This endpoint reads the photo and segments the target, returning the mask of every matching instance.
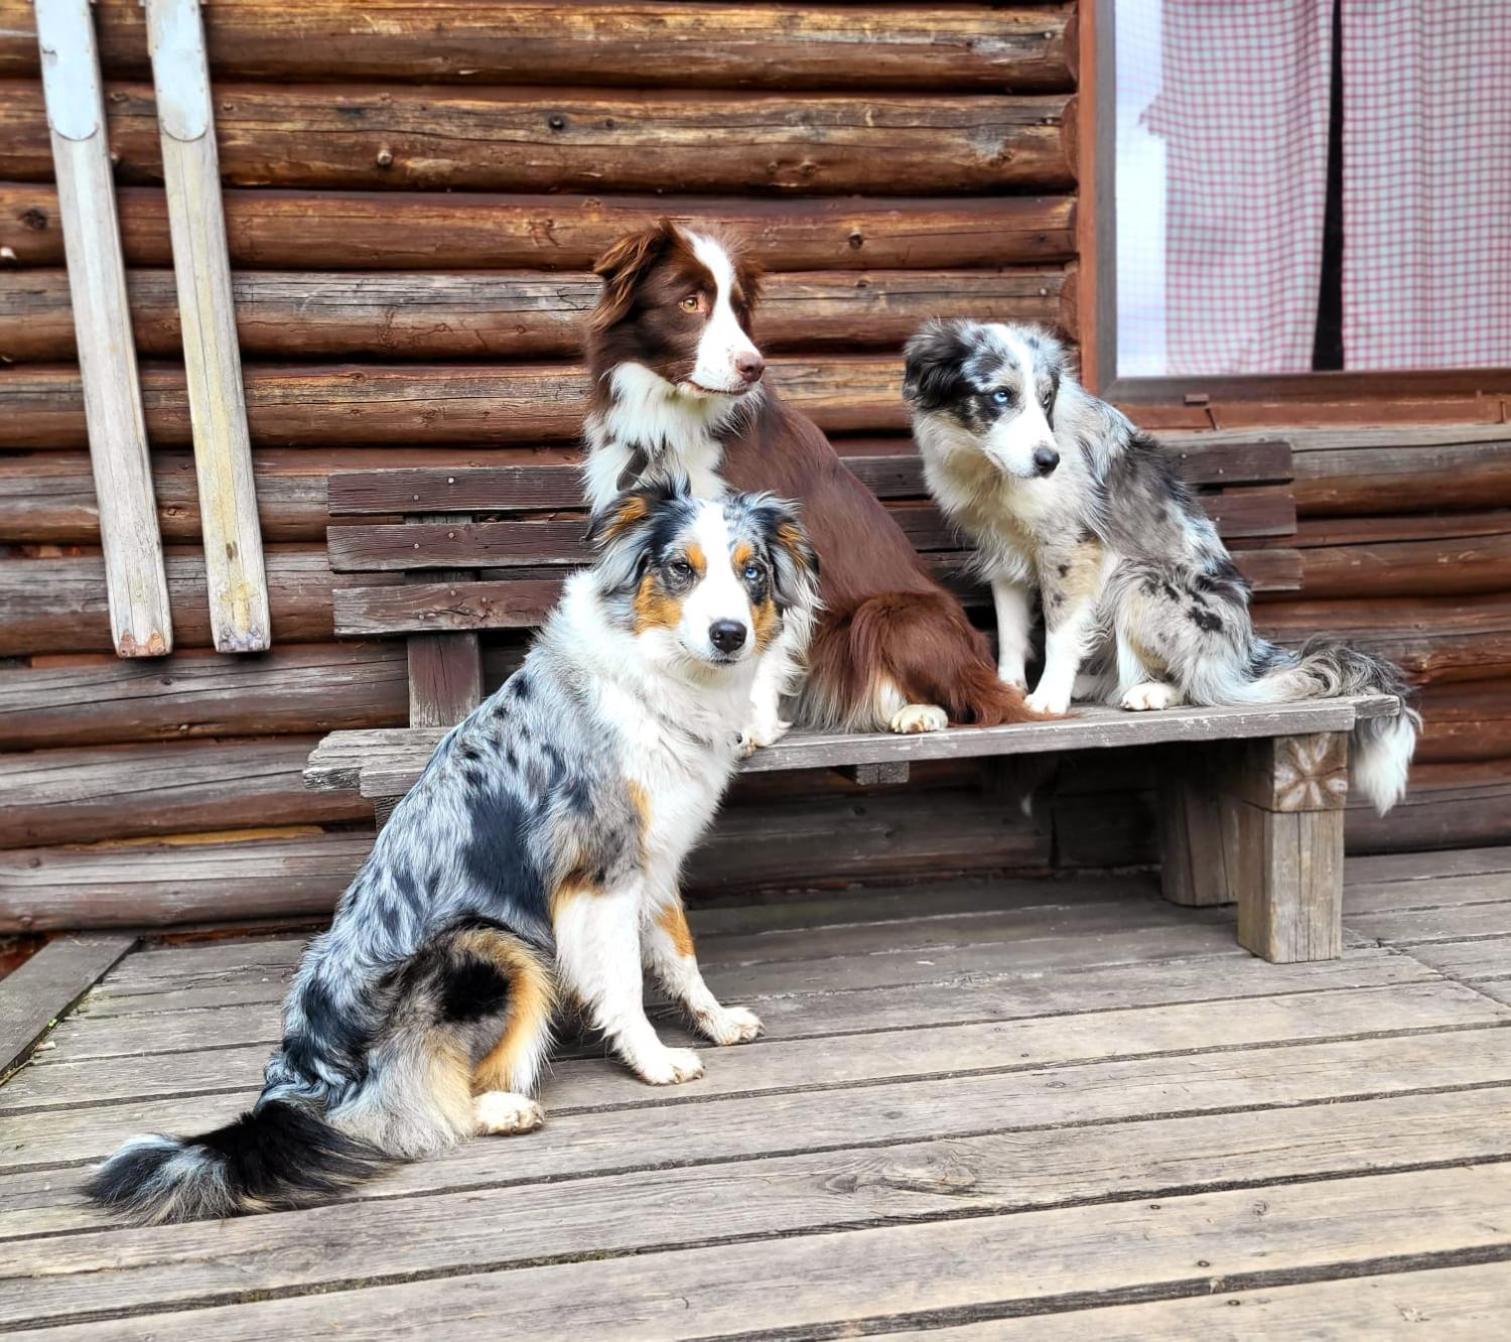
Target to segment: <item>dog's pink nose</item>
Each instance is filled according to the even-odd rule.
[[[748,384],[752,384],[760,380],[764,372],[765,362],[760,354],[752,352],[737,354],[735,358],[735,368],[742,380]]]

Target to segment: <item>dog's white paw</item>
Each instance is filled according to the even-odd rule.
[[[1026,669],[1020,664],[999,664],[998,671],[999,680],[1009,686],[1026,692],[1027,688]]]
[[[1126,710],[1135,711],[1163,710],[1181,703],[1181,694],[1177,687],[1163,682],[1144,682],[1131,688],[1121,699],[1121,707]]]
[[[663,1048],[659,1053],[640,1056],[633,1061],[632,1067],[640,1079],[651,1085],[672,1085],[694,1080],[702,1076],[704,1071],[703,1063],[695,1051],[683,1048]]]
[[[720,1045],[731,1045],[755,1039],[763,1030],[762,1021],[753,1013],[744,1007],[720,1007],[716,1012],[699,1014],[696,1018],[697,1028],[710,1039]]]
[[[774,719],[766,722],[758,722],[747,726],[741,731],[739,739],[739,751],[742,758],[748,758],[755,750],[773,745],[785,735],[792,726],[791,722]]]
[[[487,1091],[474,1098],[474,1111],[479,1135],[509,1135],[526,1133],[540,1128],[545,1120],[544,1110],[536,1101],[518,1093],[499,1091]]]
[[[1066,713],[1070,705],[1070,697],[1068,693],[1052,690],[1047,690],[1042,686],[1026,697],[1026,706],[1033,712],[1058,715]]]
[[[889,724],[891,732],[899,734],[913,734],[946,730],[948,726],[948,717],[944,709],[934,705],[924,704],[909,704],[898,710],[892,717]]]

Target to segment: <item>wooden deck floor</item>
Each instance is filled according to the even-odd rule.
[[[0,1092],[0,1328],[51,1339],[550,1338],[828,1337],[873,1332],[929,1339],[1496,1338],[1511,1335],[1511,849],[1351,862],[1346,957],[1319,965],[1269,967],[1236,949],[1227,912],[1171,909],[1144,879],[930,887],[813,902],[710,910],[698,918],[701,954],[715,991],[764,1015],[768,1036],[739,1049],[705,1049],[705,1079],[667,1092],[643,1087],[598,1055],[563,1058],[546,1088],[548,1127],[530,1137],[484,1140],[376,1183],[352,1201],[312,1211],[143,1231],[114,1228],[76,1198],[82,1169],[134,1131],[198,1129],[231,1116],[254,1093],[297,942],[269,939],[143,950],[124,958]]]

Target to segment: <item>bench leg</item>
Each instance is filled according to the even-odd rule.
[[[1167,901],[1190,908],[1232,903],[1238,898],[1229,881],[1223,846],[1223,805],[1213,767],[1215,756],[1206,751],[1191,751],[1185,769],[1162,768],[1158,790],[1162,893]]]
[[[1322,733],[1251,741],[1197,762],[1195,768],[1161,786],[1165,897],[1182,904],[1238,903],[1238,940],[1245,948],[1270,961],[1280,963],[1336,958],[1342,953],[1342,893],[1348,738],[1345,733]]]
[[[1343,811],[1286,813],[1265,811],[1241,802],[1238,824],[1242,883],[1239,888],[1238,939],[1243,947],[1272,962],[1281,963],[1338,958],[1342,954]]]

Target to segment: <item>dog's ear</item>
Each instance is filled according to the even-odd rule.
[[[915,409],[925,411],[935,410],[957,398],[966,387],[964,363],[971,349],[963,323],[932,320],[918,331],[905,345],[904,399]]]
[[[769,537],[773,576],[773,597],[780,610],[798,607],[814,608],[818,602],[819,558],[800,520],[796,504],[772,499],[763,504],[765,528]]]
[[[655,225],[619,239],[594,263],[593,270],[604,282],[604,290],[592,318],[592,329],[601,331],[613,326],[627,315],[632,305],[635,287],[648,269],[658,261],[679,238],[677,226],[664,216]]]
[[[592,517],[585,539],[593,546],[597,554],[596,568],[602,589],[607,592],[629,590],[637,584],[648,563],[652,513],[656,495],[651,491],[642,489],[622,494]]]
[[[637,585],[650,562],[658,521],[665,518],[667,510],[692,501],[692,495],[685,479],[679,477],[622,493],[592,517],[585,539],[597,552],[596,570],[604,592],[629,591]]]

